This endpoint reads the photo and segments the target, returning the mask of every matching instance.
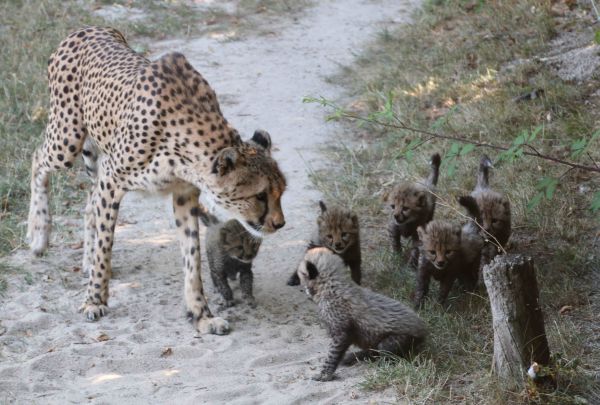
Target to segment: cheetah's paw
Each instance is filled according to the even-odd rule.
[[[225,319],[218,317],[214,317],[212,318],[203,318],[198,321],[197,327],[198,331],[202,334],[211,334],[224,335],[229,333],[230,329],[229,323]]]
[[[333,380],[333,374],[331,373],[332,374],[325,372],[321,372],[321,373],[314,375],[310,378],[313,380],[322,382],[331,381]]]
[[[83,312],[85,317],[87,321],[92,322],[97,320],[108,312],[108,307],[104,304],[99,304],[99,305],[85,302],[80,308],[80,312]]]

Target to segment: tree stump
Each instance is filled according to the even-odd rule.
[[[526,380],[526,372],[528,368],[534,361],[541,365],[548,365],[550,358],[550,353],[546,336],[543,317],[539,302],[539,295],[533,262],[532,258],[513,254],[497,255],[494,260],[483,268],[483,275],[490,301],[493,319],[494,347],[493,370],[495,374],[508,383],[512,383],[522,387]]]

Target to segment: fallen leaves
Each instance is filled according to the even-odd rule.
[[[160,356],[162,358],[166,357],[171,356],[173,352],[171,348],[170,347],[166,347],[162,352]]]
[[[102,333],[95,339],[99,342],[102,342],[107,341],[111,339],[107,334],[103,333]]]

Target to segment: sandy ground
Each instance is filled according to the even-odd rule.
[[[327,83],[326,76],[336,73],[339,65],[351,63],[353,56],[385,24],[406,20],[417,0],[340,0],[320,1],[297,20],[272,25],[272,34],[233,42],[211,37],[188,41],[167,41],[153,45],[154,57],[170,50],[182,51],[216,89],[225,115],[241,133],[249,135],[258,127],[270,131],[276,148],[275,156],[288,179],[289,187],[282,200],[287,224],[281,231],[265,240],[254,265],[256,310],[240,305],[219,313],[213,288],[206,288],[213,311],[229,320],[233,330],[228,336],[198,335],[184,317],[181,260],[171,217],[170,198],[129,194],[122,204],[113,257],[114,275],[111,281],[110,314],[95,323],[87,323],[76,310],[83,300],[86,278],[72,268],[81,265],[82,250],[61,243],[60,229],[72,229],[82,239],[81,218],[55,218],[54,243],[46,257],[35,259],[23,250],[9,258],[11,265],[24,270],[8,277],[9,288],[0,305],[0,402],[35,403],[277,403],[395,403],[394,391],[364,392],[358,387],[370,367],[365,364],[338,369],[336,381],[324,383],[312,381],[309,376],[316,374],[327,351],[328,339],[316,316],[315,307],[300,289],[285,286],[286,279],[299,260],[315,222],[319,193],[311,187],[307,174],[307,167],[325,167],[318,150],[342,128],[324,122],[324,112],[318,106],[300,102],[305,95],[339,98],[343,90]],[[203,256],[203,280],[211,286]],[[241,294],[234,282],[236,298]]]

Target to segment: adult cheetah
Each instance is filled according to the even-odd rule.
[[[257,236],[274,232],[285,224],[280,200],[286,185],[284,177],[270,154],[271,138],[265,131],[256,131],[250,142],[243,142],[237,132],[222,115],[215,93],[204,78],[191,66],[182,54],[170,53],[153,62],[132,51],[120,31],[110,28],[88,27],[69,34],[49,59],[48,70],[51,107],[43,145],[33,154],[28,237],[33,254],[39,255],[47,248],[51,225],[48,197],[48,187],[51,171],[71,167],[82,151],[88,172],[96,173],[95,185],[88,199],[85,216],[85,238],[84,265],[90,276],[85,302],[81,308],[88,320],[93,321],[104,315],[107,309],[109,279],[111,275],[111,253],[120,201],[126,192],[140,190],[172,194],[175,221],[183,257],[185,280],[184,295],[189,316],[200,333],[225,334],[229,329],[227,321],[213,316],[208,307],[201,280],[198,215],[200,211],[199,196],[212,213],[223,220],[236,219],[250,232]]]

